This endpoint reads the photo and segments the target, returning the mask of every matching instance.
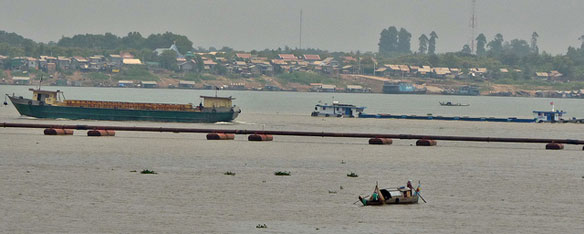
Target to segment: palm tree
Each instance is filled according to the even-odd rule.
[[[435,54],[436,44],[436,39],[438,39],[438,35],[434,32],[436,31],[432,31],[430,34],[429,44],[428,49],[428,54]]]
[[[532,34],[531,43],[530,48],[531,46],[531,52],[538,55],[539,51],[537,44],[537,40],[539,36],[537,32],[533,32]]]
[[[486,36],[482,33],[481,34],[480,33],[476,39],[477,43],[476,54],[479,55],[484,55],[486,51],[485,46],[487,42]]]
[[[428,37],[424,34],[422,34],[419,38],[419,50],[418,48],[419,53],[424,54],[427,52],[428,48],[428,41],[429,41]]]

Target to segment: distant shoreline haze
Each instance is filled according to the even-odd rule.
[[[427,82],[436,84],[441,90],[457,88],[464,85],[478,86],[483,92],[503,92],[506,96],[509,92],[524,96],[523,90],[584,90],[584,36],[579,37],[583,44],[578,47],[568,47],[567,54],[551,55],[539,49],[540,34],[532,31],[530,39],[508,39],[501,33],[491,36],[478,32],[473,44],[465,44],[458,52],[438,53],[444,35],[434,31],[415,36],[405,28],[390,25],[380,31],[377,41],[378,48],[377,52],[338,52],[309,48],[286,47],[274,49],[239,51],[229,47],[200,47],[186,36],[169,32],[143,35],[138,32],[130,32],[123,36],[118,36],[112,33],[98,34],[82,34],[60,38],[57,42],[39,43],[15,33],[0,31],[0,64],[4,71],[0,74],[0,78],[13,77],[27,76],[31,73],[33,78],[78,79],[90,82],[92,86],[111,86],[120,80],[153,81],[169,78],[176,80],[196,81],[201,85],[218,85],[245,86],[246,78],[256,86],[277,87],[281,89],[307,89],[315,84],[358,85],[377,92],[381,90],[379,82],[403,79],[425,86]],[[502,91],[493,85],[508,85],[512,87]],[[343,75],[359,75],[359,81],[350,76],[339,79]],[[376,84],[364,80],[374,80]]]
[[[14,1],[2,0],[0,4],[0,20],[3,30],[15,32],[38,41],[46,42],[58,40],[62,36],[72,36],[76,34],[103,34],[107,32],[123,35],[130,31],[136,31],[146,35],[154,33],[169,31],[185,35],[202,47],[221,47],[226,46],[245,51],[269,49],[288,46],[299,47],[299,25],[300,11],[303,10],[303,48],[318,48],[331,51],[376,51],[379,32],[390,25],[407,28],[415,38],[424,33],[435,31],[442,37],[436,52],[441,53],[458,51],[471,40],[470,20],[472,13],[471,0],[438,0],[428,1],[374,0],[353,1],[347,0],[323,0],[319,1],[305,0],[288,1],[282,0],[250,0],[244,1],[222,0],[174,0],[166,1],[116,0],[84,1],[62,0],[44,1],[40,0]],[[584,20],[584,1],[574,0],[476,0],[476,33],[482,32],[490,38],[500,32],[508,39],[529,39],[532,32],[537,31],[541,37],[540,50],[553,54],[566,53],[568,46],[579,46],[578,37],[583,34],[580,25]]]

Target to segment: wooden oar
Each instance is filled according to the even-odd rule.
[[[427,203],[425,199],[422,197],[419,189],[421,185],[421,181],[419,179],[418,184],[418,186],[416,190],[416,192],[420,198],[425,202],[423,203]]]
[[[360,200],[356,201],[353,203],[353,205],[357,203],[358,202],[363,202]],[[371,196],[366,196],[362,198],[366,199]]]
[[[422,197],[420,192],[417,192],[417,195],[425,202],[423,203],[427,203],[425,199]]]

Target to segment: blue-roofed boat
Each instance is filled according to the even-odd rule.
[[[311,116],[316,117],[353,117],[360,116],[366,107],[359,107],[354,105],[348,104],[342,104],[334,100],[332,104],[319,104],[315,105],[315,111],[311,112]]]
[[[533,112],[536,116],[535,121],[539,123],[546,122],[553,122],[551,123],[559,122],[563,122],[564,120],[563,115],[567,113],[561,110],[558,110],[552,109],[552,111],[533,111]]]

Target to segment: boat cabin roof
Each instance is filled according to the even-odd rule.
[[[34,93],[49,94],[53,94],[62,93],[60,90],[54,91],[46,90],[34,89],[30,88],[29,91],[32,91]]]
[[[228,97],[224,97],[210,96],[200,96],[200,98],[209,99],[219,99],[230,100],[234,100],[236,99],[230,96]]]
[[[385,188],[379,190],[395,191],[409,191],[410,189],[410,188],[403,186],[401,187]]]
[[[315,106],[320,107],[324,107],[339,108],[343,108],[360,109],[365,109],[365,107],[358,107],[354,105],[348,104],[342,104],[337,103],[330,105],[326,104],[322,105],[323,104],[318,104]]]
[[[556,110],[554,111],[533,111],[534,114],[543,114],[547,115],[560,114],[564,114],[568,113],[560,110]]]

